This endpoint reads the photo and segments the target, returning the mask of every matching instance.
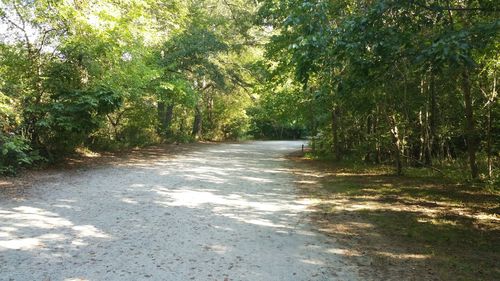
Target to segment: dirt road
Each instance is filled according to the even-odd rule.
[[[21,199],[0,198],[0,280],[66,280],[257,280],[358,280],[356,267],[349,264],[333,241],[315,232],[307,219],[309,202],[296,196],[293,176],[288,169],[290,164],[282,157],[287,153],[299,150],[302,142],[255,142],[235,144],[203,145],[175,157],[166,155],[132,160],[124,163],[70,172],[58,172],[32,186],[28,195]]]

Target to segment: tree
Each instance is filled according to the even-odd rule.
[[[483,1],[475,6],[461,6],[459,2],[436,3],[429,5],[420,1],[393,1],[389,0],[367,1],[281,1],[267,0],[260,9],[261,24],[272,27],[275,34],[266,46],[267,54],[278,66],[272,66],[279,72],[293,71],[297,82],[303,84],[303,96],[318,92],[326,97],[313,106],[331,117],[329,122],[324,118],[311,123],[311,131],[315,132],[314,127],[331,130],[331,134],[321,134],[321,138],[331,143],[337,159],[354,152],[366,159],[372,159],[370,150],[374,149],[377,161],[382,161],[388,156],[393,159],[398,175],[402,172],[403,164],[432,166],[432,158],[461,157],[463,151],[467,155],[472,178],[478,178],[479,172],[476,157],[483,136],[478,133],[476,117],[481,110],[474,101],[484,99],[480,94],[480,89],[495,80],[485,81],[478,70],[478,59],[490,61],[498,60],[490,53],[492,48],[498,50],[498,23],[492,1]],[[456,101],[457,89],[461,92],[464,107]],[[325,99],[330,107],[323,110]]]

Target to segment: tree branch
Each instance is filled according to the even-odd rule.
[[[410,3],[412,3],[419,7],[432,11],[436,12],[449,11],[470,12],[476,11],[487,12],[499,12],[499,11],[498,7],[492,9],[488,8],[472,7],[451,7],[449,6],[447,7],[435,5],[428,5],[420,3],[417,1],[410,0]]]

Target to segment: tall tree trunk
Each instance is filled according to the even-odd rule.
[[[430,131],[430,114],[428,109],[426,109],[425,116],[424,138],[424,163],[429,166],[432,165],[432,158],[431,153],[432,155],[432,149]]]
[[[212,96],[207,94],[206,109],[206,115],[208,123],[209,124],[212,126],[213,124],[213,112],[214,100]]]
[[[465,131],[467,146],[470,169],[472,178],[475,179],[477,178],[479,174],[476,157],[476,153],[478,144],[478,138],[475,126],[474,120],[472,99],[471,86],[468,69],[466,67],[462,73],[462,89],[464,97],[465,111],[466,122]]]
[[[421,93],[422,97],[426,97],[426,101],[424,109],[419,112],[419,121],[421,128],[421,141],[419,159],[422,162],[426,165],[431,166],[432,164],[432,149],[431,122],[432,124],[431,117],[432,119],[431,112],[432,108],[431,101],[432,97],[431,89],[433,86],[431,81],[427,83],[425,80],[426,76],[424,75],[421,81]]]
[[[172,122],[174,105],[172,104],[167,106],[165,102],[163,102],[159,101],[157,105],[158,117],[160,123],[159,134],[166,136],[169,136],[170,132],[170,127]]]
[[[425,130],[426,130],[423,117],[423,113],[422,110],[419,110],[418,119],[419,124],[420,128],[420,142],[419,151],[418,160],[422,162],[424,158],[425,150]]]
[[[435,81],[435,74],[433,68],[431,68],[430,76],[429,91],[430,98],[429,123],[429,132],[430,136],[429,141],[429,159],[428,164],[426,160],[427,165],[432,165],[432,154],[436,155],[436,151],[438,151],[438,147],[437,142],[438,144],[437,131],[437,122],[438,118],[437,114],[437,104],[435,86],[436,88]]]
[[[487,158],[488,172],[488,176],[490,179],[493,175],[493,170],[492,149],[492,133],[491,135],[492,127],[492,105],[491,103],[488,107],[487,134]]]
[[[339,111],[337,107],[333,107],[331,114],[332,118],[331,120],[332,134],[332,147],[337,161],[341,160],[342,156],[341,153],[341,149],[339,139]]]
[[[195,108],[195,113],[192,131],[192,137],[196,138],[194,139],[199,139],[201,135],[202,127],[202,113],[199,105],[198,104]]]
[[[165,124],[165,102],[161,101],[158,101],[157,106],[157,111],[160,128],[158,129],[158,133],[161,134],[164,132]]]
[[[365,138],[361,141],[359,145],[361,145],[363,140],[365,142],[371,142],[372,128],[373,128],[372,121],[372,116],[371,114],[367,116],[366,123],[366,134]],[[367,162],[371,162],[371,152],[369,148],[365,156],[365,161]]]
[[[165,135],[167,136],[171,135],[171,126],[173,118],[174,106],[173,104],[169,105],[168,105],[165,111],[164,120],[164,127]]]
[[[395,116],[391,115],[389,118],[389,122],[391,129],[391,135],[393,144],[396,163],[396,169],[397,175],[401,175],[402,173],[401,151],[401,143],[400,139],[399,132]]]
[[[186,109],[184,109],[182,114],[182,118],[180,118],[179,131],[181,135],[184,135],[186,130],[186,120],[187,114]]]
[[[492,108],[496,100],[496,86],[497,82],[496,75],[493,75],[493,82],[492,95],[488,102],[487,131],[487,158],[488,172],[488,176],[490,179],[493,175],[493,166],[492,145],[492,123],[493,125],[492,116]],[[496,74],[496,70],[495,68],[494,74]]]
[[[373,127],[372,131],[375,135],[375,142],[376,155],[375,160],[376,164],[380,164],[382,162],[381,147],[380,134],[377,134],[380,114],[379,106],[377,106],[373,122]]]

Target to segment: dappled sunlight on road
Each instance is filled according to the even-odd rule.
[[[408,254],[402,253],[397,253],[397,254],[390,252],[382,251],[378,251],[377,254],[381,256],[384,256],[389,257],[395,259],[415,259],[420,260],[432,258],[432,255],[428,254],[424,254],[406,253]]]
[[[91,225],[77,225],[56,213],[39,208],[24,206],[20,206],[7,210],[0,207],[0,252],[8,250],[21,250],[25,251],[34,250],[46,251],[53,247],[58,248],[85,245],[87,239],[94,239],[99,238],[108,239],[111,237],[95,227]],[[71,208],[71,206],[54,204],[55,208]]]
[[[309,205],[307,200],[300,200],[289,202],[285,199],[283,200],[265,201],[264,195],[255,196],[253,200],[248,200],[244,197],[237,194],[233,194],[225,196],[216,194],[208,191],[198,191],[186,189],[165,191],[153,189],[155,191],[165,200],[157,200],[156,203],[169,206],[180,206],[205,208],[204,204],[216,205],[219,207],[224,206],[224,207],[240,209],[249,209],[249,212],[256,211],[267,211],[272,212],[289,210],[297,212],[306,210]]]
[[[328,251],[331,247],[325,238],[310,229],[307,217],[313,201],[295,196],[292,170],[284,164],[283,152],[300,149],[300,142],[255,142],[244,144],[211,145],[168,159],[150,156],[148,160],[85,171],[80,174],[44,184],[34,191],[35,196],[18,201],[3,200],[0,210],[0,271],[5,272],[15,280],[19,272],[33,280],[104,280],[141,280],[146,276],[155,280],[215,279],[272,280],[325,280],[334,271],[336,276],[355,276],[356,270],[342,260],[343,252]]]

